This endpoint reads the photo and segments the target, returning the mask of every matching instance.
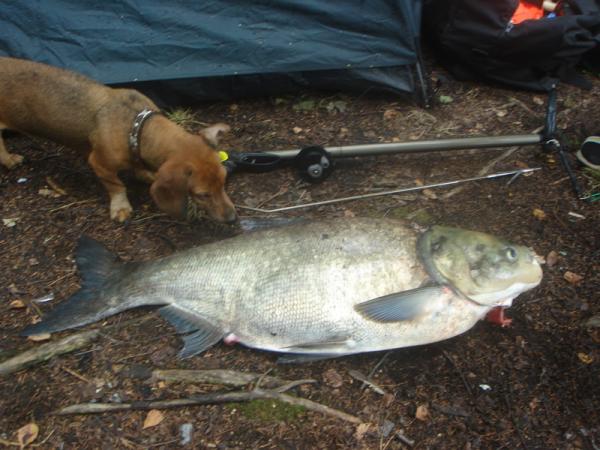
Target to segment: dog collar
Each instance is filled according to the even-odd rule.
[[[137,115],[134,120],[131,130],[129,134],[129,145],[130,149],[133,154],[137,159],[141,160],[140,147],[140,139],[143,126],[148,118],[155,114],[160,114],[160,112],[156,111],[146,108]]]

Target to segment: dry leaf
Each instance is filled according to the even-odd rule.
[[[51,189],[43,188],[38,190],[38,194],[45,197],[56,198],[60,197],[62,195],[57,192]]]
[[[66,195],[67,193],[64,189],[59,186],[51,177],[46,177],[46,179],[45,179],[47,183],[59,196]]]
[[[302,132],[303,130],[302,128],[298,127],[294,127],[292,131],[293,131],[294,134],[298,134]]]
[[[533,216],[540,220],[544,220],[546,217],[546,215],[544,211],[540,209],[537,208],[533,209]]]
[[[325,371],[323,375],[323,379],[325,383],[326,384],[334,388],[338,388],[342,386],[343,382],[343,379],[341,375],[334,369],[330,369],[326,371]]]
[[[566,271],[563,276],[566,281],[572,284],[576,284],[583,280],[585,278],[584,277],[576,273],[570,271]]]
[[[577,354],[578,357],[583,363],[587,364],[591,364],[593,362],[593,358],[589,355],[581,352]]]
[[[25,303],[21,300],[17,299],[18,300],[14,300],[9,304],[9,308],[12,309],[21,309],[26,307]]]
[[[29,423],[18,430],[17,435],[17,439],[21,449],[25,447],[35,441],[37,437],[39,432],[39,428],[37,424],[33,423]]]
[[[51,335],[50,333],[43,333],[41,334],[28,336],[28,339],[35,342],[39,342],[46,341],[50,339]]]
[[[355,217],[355,213],[351,210],[349,209],[345,209],[344,212],[344,217],[351,218]]]
[[[144,421],[143,428],[144,429],[155,426],[159,424],[163,421],[164,417],[164,416],[159,410],[155,409],[149,411]]]
[[[532,100],[533,100],[534,103],[541,106],[542,105],[544,105],[544,100],[540,97],[534,96]]]
[[[553,267],[558,262],[559,256],[557,252],[553,250],[548,253],[548,254],[545,259],[547,267]]]
[[[429,199],[436,200],[438,197],[432,189],[426,188],[428,189],[425,189],[421,192]]]
[[[365,435],[368,431],[371,425],[370,423],[360,423],[356,428],[356,430],[354,436],[357,441],[359,441],[363,439]]]
[[[384,120],[389,120],[394,118],[398,116],[400,112],[394,109],[388,109],[384,111],[383,116]]]
[[[429,417],[429,411],[427,405],[419,405],[416,410],[415,418],[422,421],[427,421]]]
[[[507,115],[508,113],[507,111],[503,110],[500,110],[496,111],[497,118],[498,117],[503,117]]]

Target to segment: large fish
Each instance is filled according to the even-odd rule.
[[[125,310],[145,305],[163,305],[159,312],[183,335],[184,347],[179,356],[188,357],[199,353],[223,339],[228,343],[238,342],[250,347],[289,354],[290,359],[308,360],[426,344],[453,337],[468,330],[492,308],[509,306],[515,297],[539,284],[543,273],[534,253],[528,248],[511,244],[487,234],[455,228],[436,226],[421,234],[394,220],[357,218],[319,221],[258,231],[180,252],[154,261],[134,263],[122,262],[98,243],[88,238],[81,238],[75,258],[82,278],[81,290],[55,308],[44,320],[25,329],[23,335],[49,333],[85,325]]]

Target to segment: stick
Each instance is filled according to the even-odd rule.
[[[56,412],[57,415],[85,414],[95,414],[108,412],[134,410],[164,409],[198,405],[250,401],[260,399],[271,399],[303,407],[309,410],[336,417],[342,420],[357,424],[363,422],[357,417],[310,400],[289,395],[280,392],[269,390],[255,389],[247,392],[212,393],[194,396],[190,398],[156,401],[143,401],[131,403],[92,403],[71,405]]]
[[[0,376],[9,374],[18,371],[22,369],[48,360],[55,356],[71,352],[87,346],[99,337],[99,330],[93,330],[69,336],[61,340],[44,344],[26,351],[14,357],[0,363]]]
[[[262,374],[254,373],[247,373],[230,370],[225,370],[215,369],[213,370],[153,370],[151,376],[150,381],[185,382],[198,383],[219,384],[229,386],[245,386],[258,380]],[[275,377],[265,376],[261,381],[268,387],[274,387],[283,385],[290,380],[285,380]]]

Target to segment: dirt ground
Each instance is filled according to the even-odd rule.
[[[520,296],[508,312],[513,325],[505,329],[483,321],[461,336],[431,345],[299,365],[277,365],[274,354],[219,344],[200,356],[181,361],[175,356],[182,343],[172,328],[152,310],[127,312],[87,328],[101,328],[102,336],[88,347],[0,378],[0,441],[6,445],[17,440],[17,430],[30,422],[39,425],[39,448],[92,449],[182,448],[181,428],[191,426],[191,441],[182,447],[230,449],[264,448],[467,449],[598,449],[600,445],[600,277],[600,203],[577,201],[556,155],[543,153],[537,145],[515,149],[488,168],[488,173],[527,167],[542,168],[507,185],[508,178],[467,183],[457,193],[447,188],[351,202],[298,211],[276,217],[395,217],[427,224],[438,223],[489,232],[529,246],[549,259],[541,286]],[[128,187],[136,216],[123,226],[109,221],[107,195],[81,155],[48,142],[12,135],[5,140],[11,149],[26,156],[25,164],[11,171],[0,169],[0,244],[2,270],[0,274],[0,361],[39,344],[18,336],[22,328],[77,290],[79,281],[72,256],[77,241],[84,233],[98,240],[127,260],[147,260],[232,235],[232,230],[206,223],[184,224],[160,214],[150,199],[147,187],[129,178]],[[533,132],[543,124],[545,96],[453,80],[434,69],[435,98],[443,100],[427,111],[402,98],[315,94],[204,105],[192,111],[197,122],[225,121],[233,127],[222,149],[250,151],[293,148],[316,144],[334,145]],[[502,149],[338,159],[333,175],[322,184],[308,185],[290,168],[264,174],[235,173],[229,179],[228,190],[237,205],[275,207],[476,176],[487,164],[507,151]],[[93,402],[115,403],[184,398],[228,389],[205,383],[153,382],[138,374],[155,369],[227,369],[264,374],[290,380],[311,378],[318,381],[288,392],[358,417],[359,425],[329,415],[270,400],[166,409],[159,424],[143,429],[147,410],[61,416],[52,413],[71,404]],[[558,124],[573,149],[585,135],[600,131],[600,80],[594,79],[592,92],[560,86]],[[577,177],[586,188],[600,190],[599,180],[577,167]],[[356,370],[385,392],[379,393],[353,378]],[[32,301],[51,294],[55,299],[40,305]],[[240,209],[243,218],[266,217]],[[52,342],[78,331],[53,334]],[[54,186],[64,189],[64,195],[56,196]]]

